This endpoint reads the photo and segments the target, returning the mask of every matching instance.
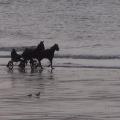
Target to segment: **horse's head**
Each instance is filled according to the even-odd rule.
[[[54,46],[56,51],[59,51],[59,47],[58,44],[55,44]]]

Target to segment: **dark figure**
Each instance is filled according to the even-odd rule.
[[[28,60],[30,60],[30,64],[32,68],[34,65],[35,62],[36,64],[36,61],[32,59],[36,58],[36,54],[41,51],[45,49],[44,45],[44,41],[42,41],[38,44],[37,48],[32,49],[30,48],[26,48],[22,54],[22,57],[24,60],[26,64]]]
[[[45,58],[46,58],[50,61],[50,65],[53,70],[52,63],[52,61],[54,56],[54,52],[57,51],[59,51],[59,48],[58,44],[54,44],[50,49],[42,50],[41,52],[37,53],[36,58],[38,59],[40,67],[41,65],[41,60]]]
[[[22,56],[18,54],[17,53],[15,49],[12,49],[11,54],[11,59],[14,63],[15,62],[21,61],[21,58]]]
[[[35,94],[37,98],[38,97],[40,96],[40,92],[39,92]]]
[[[18,54],[17,53],[15,49],[12,49],[11,54],[11,59],[8,63],[7,66],[9,69],[13,69],[13,62],[21,62],[22,60],[21,56],[22,58],[22,56]]]
[[[32,94],[29,94],[26,96],[31,97],[32,97]]]

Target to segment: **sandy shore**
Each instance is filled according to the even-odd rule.
[[[120,105],[119,107],[120,101],[120,69],[100,69],[69,67],[56,67],[52,72],[48,67],[42,71],[37,71],[31,72],[29,68],[24,72],[19,70],[17,66],[11,72],[6,68],[5,64],[9,59],[1,59],[0,74],[0,120],[41,120],[39,119],[46,120],[89,120],[120,120]],[[39,92],[41,93],[38,98],[35,94]],[[31,97],[27,96],[32,93]]]

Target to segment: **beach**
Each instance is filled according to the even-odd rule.
[[[46,67],[44,70],[39,70],[31,71],[28,65],[25,71],[21,71],[16,64],[13,70],[9,70],[4,64],[10,59],[5,58],[1,59],[0,74],[0,119],[3,120],[69,120],[109,120],[119,120],[120,116],[119,114],[120,108],[120,70],[112,68],[111,69],[105,68],[89,68],[66,66],[67,67],[61,66],[56,66],[51,72],[51,69]],[[40,97],[35,95],[40,91]],[[32,97],[27,95],[32,94]],[[56,63],[57,60],[53,61]]]
[[[120,120],[120,0],[0,0],[0,120]],[[44,70],[39,69],[31,70],[29,64],[24,71],[19,68],[16,62],[13,70],[9,70],[6,65],[10,59],[12,49],[15,49],[18,54],[22,54],[26,48],[35,48],[42,41],[44,41],[45,49],[49,48],[55,44],[59,44],[59,51],[55,51],[55,56],[53,62],[53,67],[56,68],[52,70],[48,67],[49,63],[47,60],[43,60],[42,63]]]

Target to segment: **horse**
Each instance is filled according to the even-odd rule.
[[[39,62],[39,64],[41,67],[42,68],[41,64],[41,60],[45,58],[49,60],[50,62],[51,69],[53,69],[52,64],[52,59],[53,61],[55,51],[59,51],[59,47],[58,44],[54,44],[51,48],[43,50],[38,53],[37,52],[36,58]]]
[[[34,48],[27,48],[23,51],[22,56],[23,60],[24,58],[24,63],[27,63],[28,60],[30,60],[30,64],[32,68],[33,67],[35,62],[36,62],[36,61],[32,59],[36,58],[36,54],[41,51],[44,50],[45,50],[44,41],[41,41],[36,48],[32,49]]]

